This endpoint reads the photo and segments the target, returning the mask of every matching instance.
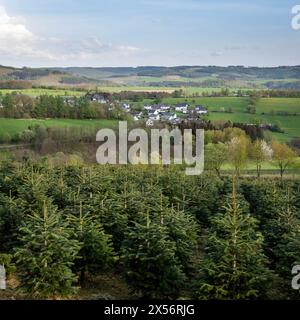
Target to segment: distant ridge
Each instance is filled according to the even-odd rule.
[[[101,85],[114,86],[118,85],[141,86],[166,86],[175,87],[184,86],[207,87],[230,87],[292,89],[300,90],[300,65],[296,66],[260,67],[232,66],[223,67],[217,66],[176,66],[172,67],[156,66],[122,67],[86,67],[46,68],[17,68],[0,66],[0,81],[17,80],[31,81],[35,85],[79,86],[90,85]]]

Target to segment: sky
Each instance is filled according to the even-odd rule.
[[[0,0],[0,64],[18,67],[28,66],[35,67],[65,67],[69,66],[100,67],[134,66],[217,65],[223,66],[232,65],[261,66],[300,65],[300,30],[294,30],[291,25],[293,16],[292,9],[295,5],[300,4],[300,0],[254,0],[250,1],[224,0]]]

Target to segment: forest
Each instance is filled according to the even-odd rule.
[[[6,267],[9,282],[14,284],[12,292],[20,298],[48,298],[53,299],[72,298],[80,288],[85,288],[98,274],[111,272],[120,278],[129,291],[131,299],[221,299],[225,300],[254,299],[299,299],[300,290],[293,290],[291,286],[293,266],[299,264],[300,224],[299,179],[287,178],[247,178],[236,174],[219,176],[211,170],[200,176],[186,176],[180,166],[116,166],[79,165],[75,163],[54,165],[45,158],[37,162],[26,159],[22,162],[1,161],[0,173],[0,263]]]

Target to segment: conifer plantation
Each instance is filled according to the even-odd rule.
[[[26,160],[21,163],[1,162],[0,173],[0,263],[5,265],[8,277],[8,283],[13,282],[12,293],[20,297],[56,299],[77,297],[83,289],[88,290],[89,286],[102,286],[102,282],[96,281],[99,275],[117,277],[127,289],[132,299],[141,298],[176,299],[182,298],[201,299],[299,299],[300,292],[291,288],[291,271],[293,266],[300,263],[299,255],[300,241],[300,184],[298,180],[274,178],[253,179],[240,176],[221,176],[217,173],[205,173],[199,176],[186,176],[181,167],[141,166],[102,166],[84,165],[52,166],[46,161],[34,163]]]

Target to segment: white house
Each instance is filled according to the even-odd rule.
[[[159,105],[159,109],[162,111],[169,111],[170,110],[170,106],[168,105]]]
[[[190,106],[186,103],[180,103],[176,105],[175,110],[175,111],[185,113],[185,115],[188,111],[188,106]]]
[[[144,105],[144,110],[150,111],[153,110],[153,109],[152,105]]]
[[[195,107],[195,111],[197,114],[201,114],[204,115],[208,113],[208,110],[202,105],[196,105]]]
[[[142,115],[142,112],[134,112],[133,114],[132,112],[133,119],[136,121],[140,120]]]
[[[159,115],[161,111],[158,109],[156,109],[147,113],[150,114]]]
[[[124,102],[122,106],[123,110],[124,110],[128,112],[131,110],[129,109],[131,109],[129,104],[125,103]]]
[[[166,113],[162,115],[162,120],[165,121],[172,121],[176,119],[177,117],[176,113]]]
[[[93,102],[97,102],[103,104],[105,104],[109,102],[109,94],[105,93],[87,93],[86,96],[87,99]]]
[[[148,118],[149,120],[158,121],[160,120],[160,114],[158,113],[153,112],[149,112],[148,114]]]

